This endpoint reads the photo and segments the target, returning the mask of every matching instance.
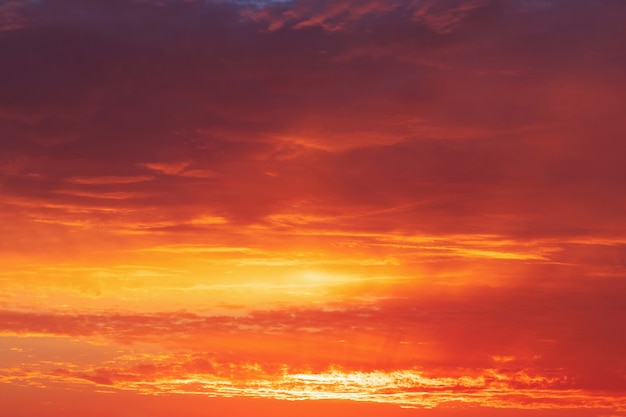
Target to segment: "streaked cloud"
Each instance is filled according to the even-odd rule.
[[[129,177],[117,176],[103,176],[99,177],[78,177],[68,178],[67,181],[71,183],[91,185],[92,184],[125,184],[141,182],[149,181],[154,179],[154,177],[148,176],[133,176]]]
[[[454,415],[468,409],[479,414],[546,416],[557,414],[588,417],[624,415],[626,238],[624,142],[626,3],[620,0],[448,0],[190,1],[10,0],[0,4],[0,278],[0,393],[10,400],[7,415],[88,415],[80,396],[112,395],[150,414],[166,413],[158,396],[135,397],[139,394],[165,394],[177,405],[205,401],[215,404],[234,396],[240,405],[252,398],[281,400],[328,399],[313,407],[330,415]],[[265,415],[308,415],[294,402],[277,411],[265,402]]]

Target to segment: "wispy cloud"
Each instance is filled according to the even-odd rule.
[[[10,0],[0,4],[0,327],[3,332],[3,389],[47,387],[36,396],[43,399],[55,383],[122,391],[300,399],[318,397],[440,408],[451,406],[578,408],[580,414],[624,415],[624,284],[626,276],[625,151],[626,62],[624,58],[626,1],[375,0],[199,1]],[[46,415],[24,409],[12,415]]]

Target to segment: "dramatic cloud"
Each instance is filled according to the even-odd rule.
[[[624,322],[620,306],[588,293],[585,312],[578,311],[585,302],[577,294],[557,295],[550,291],[540,294],[511,295],[497,291],[492,293],[442,297],[435,301],[429,297],[386,301],[374,306],[346,306],[341,309],[268,311],[241,317],[203,317],[183,312],[154,315],[49,315],[3,311],[1,315],[4,335],[27,336],[23,348],[14,348],[13,361],[5,364],[3,382],[40,385],[52,382],[88,383],[147,393],[193,393],[214,396],[245,396],[290,399],[348,399],[426,407],[452,402],[494,407],[549,408],[554,406],[604,408],[611,403],[623,410],[619,395],[626,381],[615,366],[623,367],[621,355],[626,343],[620,323],[602,330],[588,325],[599,320],[589,314],[616,315],[616,323]],[[103,358],[93,363],[63,362],[36,343],[36,339],[45,335],[69,336],[91,342],[96,346],[106,346],[114,341],[121,344],[110,353],[90,355]],[[604,352],[602,358],[592,358],[590,352]],[[69,343],[64,349],[69,352],[77,348]],[[86,353],[94,349],[87,346],[81,349]]]
[[[286,399],[324,398],[431,407],[444,416],[447,408],[521,408],[546,416],[553,412],[623,416],[625,373],[626,200],[626,123],[621,113],[626,103],[626,2],[619,0],[362,0],[225,1],[221,0],[8,0],[0,5],[0,324],[2,335],[2,390],[43,399],[60,384],[77,390],[107,386],[131,404],[130,392]],[[8,416],[45,414],[13,401]],[[152,411],[158,400],[140,406]],[[87,414],[77,408],[67,416]]]

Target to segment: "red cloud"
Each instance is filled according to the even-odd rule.
[[[624,394],[626,224],[624,183],[626,68],[624,57],[626,2],[613,0],[483,1],[298,0],[285,2],[80,0],[12,1],[0,5],[0,255],[2,260],[0,330],[20,338],[43,334],[99,341],[114,345],[149,344],[168,354],[169,363],[109,363],[41,365],[28,380],[35,385],[39,376],[161,393],[181,389],[172,376],[197,374],[225,381],[249,378],[256,383],[289,375],[282,383],[289,399],[301,398],[303,387],[318,385],[330,396],[335,371],[373,384],[354,383],[380,402],[397,395],[400,403],[418,391],[451,402],[457,392],[469,403],[493,389],[492,406],[571,406],[573,389],[586,394],[589,406],[605,405]],[[190,259],[199,264],[223,261],[220,248],[252,248],[228,257],[222,272],[257,271],[263,277],[316,266],[363,276],[344,285],[329,278],[324,300],[308,306],[253,305],[244,316],[210,316],[194,313],[122,313],[76,311],[67,315],[43,312],[41,304],[55,298],[56,284],[106,297],[87,275],[62,282],[39,265],[113,266],[134,259],[184,272],[167,278],[174,289],[189,289]],[[410,373],[409,383],[372,383],[397,371]],[[195,282],[211,284],[214,276],[193,270]],[[6,377],[6,383],[29,375],[25,367]],[[140,286],[148,294],[153,283],[143,277]],[[163,248],[208,248],[216,250],[178,251]],[[196,380],[193,390],[206,391]]]

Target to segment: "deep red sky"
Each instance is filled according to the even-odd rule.
[[[626,416],[626,90],[626,2],[621,0],[296,0],[290,1],[168,0],[6,0],[0,4],[0,398],[3,416],[120,416],[285,415],[599,417]]]

